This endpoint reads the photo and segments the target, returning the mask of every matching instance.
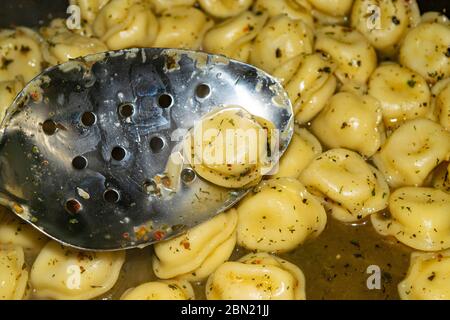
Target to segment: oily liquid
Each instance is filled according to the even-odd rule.
[[[326,228],[318,238],[311,240],[288,253],[280,254],[281,257],[299,266],[305,275],[306,283],[306,299],[398,299],[397,284],[405,277],[409,264],[409,258],[412,250],[390,238],[382,237],[376,233],[369,221],[356,226],[342,223],[329,216]],[[127,259],[122,270],[119,280],[112,290],[100,298],[107,299],[118,299],[126,289],[136,286],[145,282],[155,280],[151,264],[152,248],[128,250]],[[367,268],[372,265],[379,266],[381,273],[380,289],[374,289],[370,290],[367,286],[367,280],[374,272],[367,273]],[[205,299],[205,281],[198,283],[193,283],[196,299]],[[230,260],[235,260],[248,253],[246,249],[236,248]]]

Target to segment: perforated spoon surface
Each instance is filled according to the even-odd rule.
[[[277,80],[255,67],[219,56],[197,52],[172,49],[146,48],[115,51],[80,58],[48,69],[29,83],[19,95],[9,109],[1,127],[0,156],[0,203],[10,207],[13,212],[53,239],[73,247],[92,250],[114,250],[143,246],[172,237],[208,219],[232,206],[248,192],[249,188],[231,189],[215,185],[198,176],[187,164],[183,166],[177,186],[171,186],[171,181],[163,178],[169,157],[179,142],[173,135],[189,129],[206,114],[219,106],[240,105],[251,114],[269,120],[280,131],[279,150],[280,156],[288,146],[293,130],[292,108],[287,95]]]

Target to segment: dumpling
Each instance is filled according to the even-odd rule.
[[[199,281],[205,278],[230,257],[234,249],[236,242],[237,211],[232,209],[215,217],[187,231],[187,233],[166,241],[155,244],[154,248],[155,254],[153,260],[153,271],[158,278],[165,279],[176,278],[191,281]]]
[[[54,241],[49,241],[39,254],[32,267],[30,275],[30,281],[34,291],[34,295],[39,298],[61,299],[65,300],[74,299],[92,299],[110,290],[116,282],[125,259],[125,251],[105,252],[94,252],[82,251],[62,246]]]
[[[398,284],[398,290],[401,300],[450,300],[450,250],[432,253],[416,252],[412,253],[409,269],[405,279]]]
[[[221,265],[208,279],[206,286],[206,296],[208,300],[305,300],[305,279],[302,271],[295,265],[287,261],[267,253],[251,253],[234,262],[227,262]]]
[[[177,6],[192,6],[195,4],[196,0],[150,0],[151,5],[155,12],[159,14],[168,9],[170,9]]]
[[[398,52],[399,44],[409,29],[417,25],[420,20],[420,13],[417,4],[415,0],[410,1],[372,0],[355,0],[351,14],[351,25],[365,36],[372,45],[383,54],[391,56]]]
[[[23,299],[27,289],[28,273],[25,265],[23,249],[19,246],[10,246],[0,245],[0,300],[19,300]]]
[[[377,58],[375,50],[364,36],[356,30],[343,26],[326,26],[317,30],[316,35],[317,39],[315,45],[315,49],[327,53],[339,65],[335,73],[342,83],[347,84],[351,83],[352,85],[357,87],[364,86],[370,76],[375,69],[377,64]]]
[[[275,1],[271,0],[256,0],[253,6],[253,11],[257,13],[266,12],[272,17],[282,14],[286,14],[289,18],[297,20],[298,19],[303,21],[307,25],[311,28],[315,27],[314,26],[314,21],[312,16],[310,13],[310,6],[306,3],[295,0],[279,0]]]
[[[417,72],[429,82],[434,83],[445,78],[450,77],[450,53],[449,49],[450,37],[450,30],[449,26],[445,24],[430,22],[420,24],[412,30],[408,32],[400,48],[399,60],[401,64]]]
[[[237,208],[238,214],[237,239],[239,245],[250,250],[274,252],[285,252],[295,248],[307,240],[318,236],[325,228],[327,217],[325,210],[317,199],[307,191],[305,187],[297,180],[292,178],[279,178],[264,181],[240,202]]]
[[[11,213],[2,207],[0,210],[0,244],[16,245],[35,254],[38,253],[48,240],[49,239],[40,232],[36,230],[27,223],[17,218]]]
[[[201,8],[209,14],[217,18],[227,18],[235,16],[247,10],[252,4],[253,0],[198,0],[199,4]]]
[[[48,42],[49,44],[47,50],[43,50],[45,60],[52,65],[60,64],[69,60],[84,56],[91,54],[108,51],[108,49],[104,43],[96,38],[84,36],[74,33],[68,29],[66,27],[63,19],[56,19],[47,27],[41,28],[41,33]]]
[[[197,50],[200,48],[205,32],[212,27],[214,23],[212,19],[208,17],[201,11],[193,7],[179,6],[164,11],[158,19],[159,25],[159,32],[154,42],[153,46],[167,48],[179,48]]]
[[[251,52],[250,59],[250,63],[270,73],[274,71],[279,66],[297,55],[312,53],[314,37],[312,30],[304,23],[300,20],[294,20],[285,15],[280,15],[270,19],[264,27],[259,33],[254,41]]]
[[[435,251],[450,248],[450,194],[438,189],[422,187],[403,187],[394,191],[389,200],[389,210],[390,214],[386,215],[380,214],[372,215],[371,219],[374,227],[380,234],[393,236],[401,242],[415,249],[427,251]]]
[[[11,29],[6,29],[0,30],[0,81],[14,80],[18,77],[22,77],[25,82],[29,81],[41,72],[44,61],[41,50],[43,46],[43,39],[35,32],[27,28],[20,27],[13,30]]]
[[[93,29],[96,36],[107,45],[109,49],[114,50],[135,47],[150,47],[156,38],[158,31],[158,22],[151,10],[149,1],[147,0],[140,2],[133,0],[112,0],[102,8],[98,14],[93,25]]]
[[[80,8],[81,18],[86,22],[89,24],[92,24],[101,8],[107,4],[110,0],[70,0],[70,4],[72,5],[76,5]]]
[[[384,129],[382,121],[382,114],[380,104],[377,100],[368,95],[358,95],[354,93],[346,92],[340,92],[335,95],[329,100],[328,104],[311,123],[311,130],[319,139],[323,144],[329,148],[347,148],[358,152],[364,156],[369,157],[375,153],[379,148],[384,140]]]
[[[370,77],[368,93],[380,101],[385,125],[390,128],[397,127],[404,121],[412,119],[430,116],[432,112],[430,100],[431,97],[428,85],[423,77],[412,71],[395,63],[386,63],[379,66]]]
[[[265,120],[253,116],[244,109],[238,106],[229,106],[216,110],[214,110],[203,117],[194,127],[184,141],[184,155],[198,175],[214,184],[229,188],[238,188],[257,184],[261,179],[263,175],[269,172],[275,164],[268,156],[268,148],[273,149],[273,138],[271,134],[274,128],[273,124]],[[274,150],[271,154],[275,154]]]
[[[450,78],[447,78],[440,81],[433,86],[431,91],[433,99],[432,98],[433,109],[438,121],[441,125],[443,127],[448,131],[450,131]]]
[[[389,195],[389,188],[382,174],[376,169],[364,161],[364,160],[358,153],[345,149],[331,149],[316,157],[307,168],[305,168],[299,178],[311,193],[320,198],[325,208],[330,210],[335,219],[345,222],[353,222],[362,219],[370,214],[380,211],[387,207]]]
[[[337,81],[333,74],[336,67],[332,62],[321,54],[317,53],[311,55],[294,57],[278,67],[273,73],[274,76],[280,79],[289,96],[293,106],[296,122],[300,124],[306,123],[316,116],[323,108],[334,93],[336,89]]]
[[[12,80],[8,81],[0,81],[0,122],[3,120],[6,114],[6,111],[8,108],[12,103],[17,94],[22,90],[23,86],[23,85],[22,81],[18,80]]]
[[[203,50],[210,53],[221,54],[247,63],[250,55],[251,43],[263,27],[267,19],[267,14],[257,14],[247,11],[235,17],[224,20],[223,22],[215,26],[206,33],[203,40]]]
[[[320,143],[315,136],[306,129],[296,127],[288,148],[280,159],[277,171],[271,178],[288,177],[297,178],[305,167],[311,162],[313,158],[322,152],[322,148]]]
[[[190,283],[186,281],[180,280],[160,280],[145,283],[133,288],[128,289],[120,298],[122,300],[192,300],[195,298],[194,291]]]
[[[313,7],[322,12],[328,15],[335,16],[345,16],[349,13],[351,8],[352,8],[353,0],[307,0],[308,2],[312,4]]]
[[[431,183],[434,188],[437,188],[442,190],[448,193],[450,193],[450,163],[444,163],[437,167],[433,174]]]
[[[373,161],[378,168],[384,175],[389,185],[394,188],[402,186],[421,186],[430,172],[438,165],[442,162],[449,159],[450,155],[450,132],[445,131],[439,124],[427,119],[415,119],[407,122],[394,131],[385,142],[380,151],[373,156]]]

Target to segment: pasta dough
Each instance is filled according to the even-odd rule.
[[[156,47],[179,48],[197,50],[200,48],[205,32],[213,26],[214,22],[201,11],[193,7],[179,6],[163,12],[161,17],[159,19],[159,32],[153,45]]]
[[[277,252],[285,252],[293,249],[308,239],[318,236],[325,227],[327,219],[326,213],[319,201],[312,196],[300,182],[292,178],[281,178],[264,181],[237,206],[238,220],[237,232],[238,244],[250,250]]]
[[[298,55],[312,53],[314,36],[311,29],[304,23],[300,20],[294,20],[285,15],[282,15],[271,18],[257,36],[253,45],[250,57],[250,63],[270,73],[274,71],[277,67],[287,61],[291,58]]]
[[[292,0],[279,0],[275,1],[271,0],[257,0],[253,6],[254,12],[266,12],[272,17],[277,16],[281,14],[287,15],[289,18],[302,20],[305,24],[312,28],[314,26],[313,16],[309,13],[308,6],[304,7],[302,2],[300,5],[300,1]]]
[[[29,81],[42,71],[41,69],[44,62],[41,51],[41,47],[43,44],[43,40],[39,35],[30,29],[22,27],[13,30],[8,29],[0,30],[0,81],[4,81],[13,80],[17,77],[22,77],[26,83]]]
[[[248,9],[252,4],[253,0],[199,0],[199,4],[201,8],[211,15],[218,18],[226,18],[238,15]]]
[[[62,19],[54,19],[49,27],[42,28],[41,33],[48,42],[49,44],[48,49],[44,51],[44,57],[47,62],[53,65],[59,64],[67,61],[73,59],[91,54],[108,51],[108,49],[104,43],[95,38],[80,35],[72,32],[66,28]]]
[[[337,70],[334,72],[342,83],[351,83],[357,86],[361,86],[365,84],[376,67],[377,61],[376,53],[374,49],[362,34],[355,30],[344,26],[328,26],[318,29],[316,33],[317,39],[315,45],[315,49],[329,54],[334,61],[338,64]]]
[[[406,300],[450,300],[450,250],[445,251],[432,253],[415,252],[411,254],[410,266],[406,277],[398,286],[398,291],[401,299]]]
[[[402,186],[421,186],[430,172],[438,165],[445,160],[448,160],[450,155],[450,133],[444,130],[439,124],[427,119],[416,119],[405,123],[392,133],[380,150],[373,157],[373,162],[383,173],[386,178],[389,185],[394,188]]]
[[[192,300],[195,298],[193,289],[190,283],[186,281],[174,280],[168,280],[166,281],[163,280],[159,281],[154,281],[145,283],[138,286],[134,288],[129,289],[121,296],[121,300]]]
[[[174,7],[181,6],[192,6],[195,4],[196,0],[150,0],[151,5],[155,12],[159,14],[165,11]]]
[[[434,83],[450,76],[450,55],[449,51],[450,35],[450,29],[447,25],[439,23],[430,23],[426,22],[420,24],[415,28],[408,32],[404,40],[400,49],[399,60],[401,64],[417,72],[429,82]]]
[[[109,49],[114,50],[135,47],[150,47],[156,38],[158,31],[158,22],[151,10],[149,0],[140,2],[133,0],[112,0],[102,8],[94,22],[93,26],[94,34],[107,45]]]
[[[431,91],[434,98],[432,102],[434,111],[437,117],[438,121],[441,125],[443,127],[448,131],[450,131],[450,77],[440,81],[434,85]]]
[[[296,127],[288,148],[280,159],[278,169],[272,177],[274,178],[281,177],[288,177],[297,178],[305,167],[310,163],[313,158],[322,152],[321,144],[313,134],[309,133],[307,129]]]
[[[389,207],[390,215],[386,216],[380,215],[374,215],[371,217],[373,226],[380,234],[393,236],[401,242],[415,249],[426,251],[435,251],[450,248],[450,194],[438,189],[422,187],[402,187],[393,192],[389,200]]]
[[[199,124],[194,126],[184,143],[184,153],[197,174],[209,181],[217,185],[230,188],[238,188],[255,184],[261,180],[262,176],[271,170],[274,164],[268,157],[268,148],[272,148],[270,133],[273,128],[273,124],[253,116],[244,109],[237,106],[228,106],[209,113],[203,117]]]
[[[208,279],[206,286],[206,296],[208,300],[305,300],[305,279],[302,271],[295,265],[287,261],[272,255],[265,253],[247,254],[236,262],[227,262],[221,265]]]
[[[424,117],[431,115],[430,91],[424,78],[414,72],[395,63],[386,63],[379,66],[372,75],[369,82],[369,94],[378,99],[381,103],[385,125],[390,128],[397,127],[403,122],[407,120]]]
[[[22,81],[18,80],[13,80],[9,81],[0,81],[0,122],[5,118],[7,108],[12,104],[12,103],[17,94],[20,92],[23,87]]]
[[[0,210],[0,244],[14,245],[18,246],[35,254],[38,253],[48,240],[46,236],[36,230],[27,223],[20,220],[14,216],[11,212],[7,212],[5,208],[1,207]]]
[[[19,246],[8,246],[0,245],[0,300],[21,300],[24,296],[27,288],[28,272],[25,266],[23,249]]]
[[[232,209],[219,215],[210,220],[187,231],[187,233],[166,241],[155,244],[154,248],[155,254],[153,261],[153,270],[157,277],[164,279],[169,279],[175,277],[191,281],[198,281],[205,278],[216,269],[219,265],[228,260],[234,248],[236,241],[237,211]]]
[[[308,0],[308,2],[312,4],[314,8],[326,14],[333,16],[344,16],[348,14],[352,6],[353,2],[353,0]]]
[[[440,189],[448,193],[450,193],[450,163],[444,163],[438,167],[434,173],[432,179],[432,187]]]
[[[352,222],[357,221],[371,214],[379,211],[387,207],[389,194],[389,188],[382,175],[378,170],[366,163],[362,157],[356,153],[352,151],[344,149],[331,149],[316,157],[302,173],[299,178],[305,185],[311,193],[319,197],[326,208],[330,210],[332,215],[337,219],[344,222]]]
[[[382,121],[382,116],[380,104],[377,100],[367,95],[363,96],[348,92],[340,92],[332,97],[327,105],[312,122],[311,127],[312,131],[324,145],[330,148],[347,148],[356,151],[365,156],[369,157],[375,153],[379,148],[384,140],[384,129]]]
[[[392,56],[398,49],[400,42],[410,28],[416,26],[420,20],[420,13],[416,1],[368,0],[355,0],[351,14],[351,26],[356,29],[364,35],[373,46],[382,53]]]
[[[247,62],[250,56],[251,44],[253,40],[263,27],[267,19],[267,14],[262,14],[258,15],[247,11],[237,16],[229,19],[228,19],[209,30],[205,35],[203,42],[203,49],[208,52],[217,54],[221,54],[244,62]]]
[[[75,5],[76,5],[80,8],[81,18],[86,22],[90,24],[93,23],[98,13],[110,0],[70,0],[70,4]]]
[[[62,299],[92,299],[110,290],[116,282],[125,259],[125,251],[105,252],[93,252],[81,251],[65,247],[54,241],[49,241],[39,254],[32,267],[30,275],[30,282],[35,291],[34,294],[39,298]]]
[[[337,83],[333,73],[336,67],[332,62],[321,54],[312,54],[304,57],[300,55],[289,60],[274,71],[274,76],[280,78],[292,102],[295,115],[296,122],[303,124],[309,121],[321,111],[329,99],[335,93]]]

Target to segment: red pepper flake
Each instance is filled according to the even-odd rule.
[[[161,231],[162,230],[158,230],[154,232],[154,239],[157,241],[162,240],[165,236],[165,232]]]
[[[124,232],[122,235],[122,236],[124,239],[128,239],[129,237],[129,233],[128,232]]]
[[[187,240],[183,240],[182,242],[181,240],[181,245],[183,245],[183,246],[186,250],[190,250],[190,242]]]
[[[252,263],[253,264],[260,264],[263,262],[259,259],[255,259],[257,260],[253,260]]]
[[[39,101],[41,97],[39,93],[35,91],[33,92],[31,92],[30,95],[33,101]]]

